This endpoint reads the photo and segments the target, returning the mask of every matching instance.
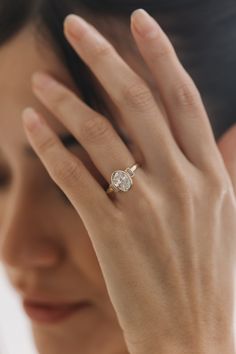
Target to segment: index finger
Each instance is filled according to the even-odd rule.
[[[112,45],[93,27],[76,15],[69,15],[65,21],[65,33],[70,43],[76,51],[89,67],[101,83],[121,112],[126,126],[133,140],[139,147],[143,153],[146,161],[154,160],[157,164],[157,159],[163,162],[167,160],[167,155],[169,155],[171,160],[176,159],[185,159],[174,139],[164,118],[149,88],[144,82],[128,65],[120,56]]]

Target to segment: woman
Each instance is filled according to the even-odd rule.
[[[235,198],[233,187],[236,183],[233,151],[235,144],[235,128],[230,129],[219,142],[220,154],[202,101],[195,85],[179,61],[168,38],[155,21],[143,10],[134,12],[131,19],[131,37],[129,28],[130,12],[141,4],[125,2],[123,15],[121,2],[115,9],[114,4],[67,0],[58,2],[48,1],[18,1],[18,6],[2,0],[1,19],[0,79],[0,138],[2,183],[1,196],[1,254],[11,282],[21,296],[24,309],[30,318],[38,350],[41,354],[80,353],[118,354],[183,353],[233,353],[233,278],[235,219]],[[181,2],[173,7],[151,0],[145,6],[165,22],[179,50],[205,90],[208,110],[219,114],[213,125],[215,134],[219,133],[218,127],[229,125],[231,117],[226,120],[220,115],[222,106],[213,102],[208,95],[210,85],[208,80],[201,81],[208,62],[196,65],[187,49],[193,45],[197,53],[199,37],[192,31],[191,46],[187,45],[189,33],[180,20],[182,16],[189,19],[194,8]],[[112,171],[134,167],[133,171],[118,173],[112,185],[110,179]],[[173,16],[179,19],[179,27],[174,25]],[[210,9],[202,5],[200,13]],[[206,47],[200,47],[207,56]],[[87,22],[75,15],[80,14]],[[93,23],[98,30],[88,24]],[[117,48],[118,54],[110,44]]]

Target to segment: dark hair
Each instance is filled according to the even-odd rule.
[[[96,80],[88,68],[78,56],[68,43],[63,32],[63,23],[66,16],[71,13],[79,13],[96,16],[109,15],[128,19],[131,11],[145,3],[145,8],[151,10],[156,4],[156,0],[75,0],[14,0],[14,2],[7,0],[1,0],[0,5],[0,45],[9,40],[27,24],[33,22],[40,33],[46,32],[51,38],[53,43],[60,54],[61,58],[67,67],[74,81],[81,93],[82,99],[90,106],[104,113],[107,109],[106,105],[102,96],[101,91],[98,87],[99,83],[95,84]]]
[[[130,13],[138,7],[142,7],[149,11],[158,21],[165,31],[173,41],[178,54],[185,67],[190,71],[202,94],[210,117],[214,117],[213,123],[218,136],[235,121],[235,99],[234,95],[235,75],[232,75],[235,65],[236,51],[232,45],[235,38],[235,3],[228,1],[222,5],[222,1],[198,0],[90,0],[0,0],[0,45],[12,37],[29,22],[35,23],[40,32],[47,31],[52,42],[59,51],[62,59],[67,67],[85,102],[93,108],[103,113],[107,112],[108,108],[99,85],[87,67],[73,50],[65,39],[63,31],[63,22],[67,14],[72,13],[86,14],[88,18],[92,16],[94,22],[102,22],[103,18],[110,37],[114,38],[114,26],[110,24],[113,19],[117,19],[118,26],[121,20],[128,23]],[[120,39],[119,33],[115,41]],[[111,21],[106,21],[109,16]]]

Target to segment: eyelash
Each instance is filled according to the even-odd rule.
[[[8,186],[9,180],[8,182],[7,177],[6,175],[2,176],[0,174],[0,194],[2,189],[3,190]],[[59,193],[61,198],[63,199],[64,203],[68,205],[69,206],[71,206],[71,202],[70,201],[67,197],[63,191],[56,186],[58,190],[58,194]]]
[[[6,174],[2,174],[2,176],[0,173],[0,189],[1,189],[5,188],[8,184],[9,182],[8,177],[10,177]]]
[[[9,176],[7,173],[4,173],[0,174],[0,194],[2,189],[3,192],[6,189],[9,184]],[[60,196],[64,202],[67,206],[72,206],[71,202],[70,201],[63,191],[56,185],[55,186]],[[131,141],[127,138],[121,135],[120,137],[121,137],[124,143],[128,146],[131,144]]]

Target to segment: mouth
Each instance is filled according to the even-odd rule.
[[[91,303],[87,301],[83,301],[76,303],[71,304],[61,303],[47,303],[43,301],[37,301],[30,299],[23,299],[23,306],[24,310],[29,318],[34,322],[41,324],[56,324],[65,321],[76,313],[85,311],[91,308]]]

